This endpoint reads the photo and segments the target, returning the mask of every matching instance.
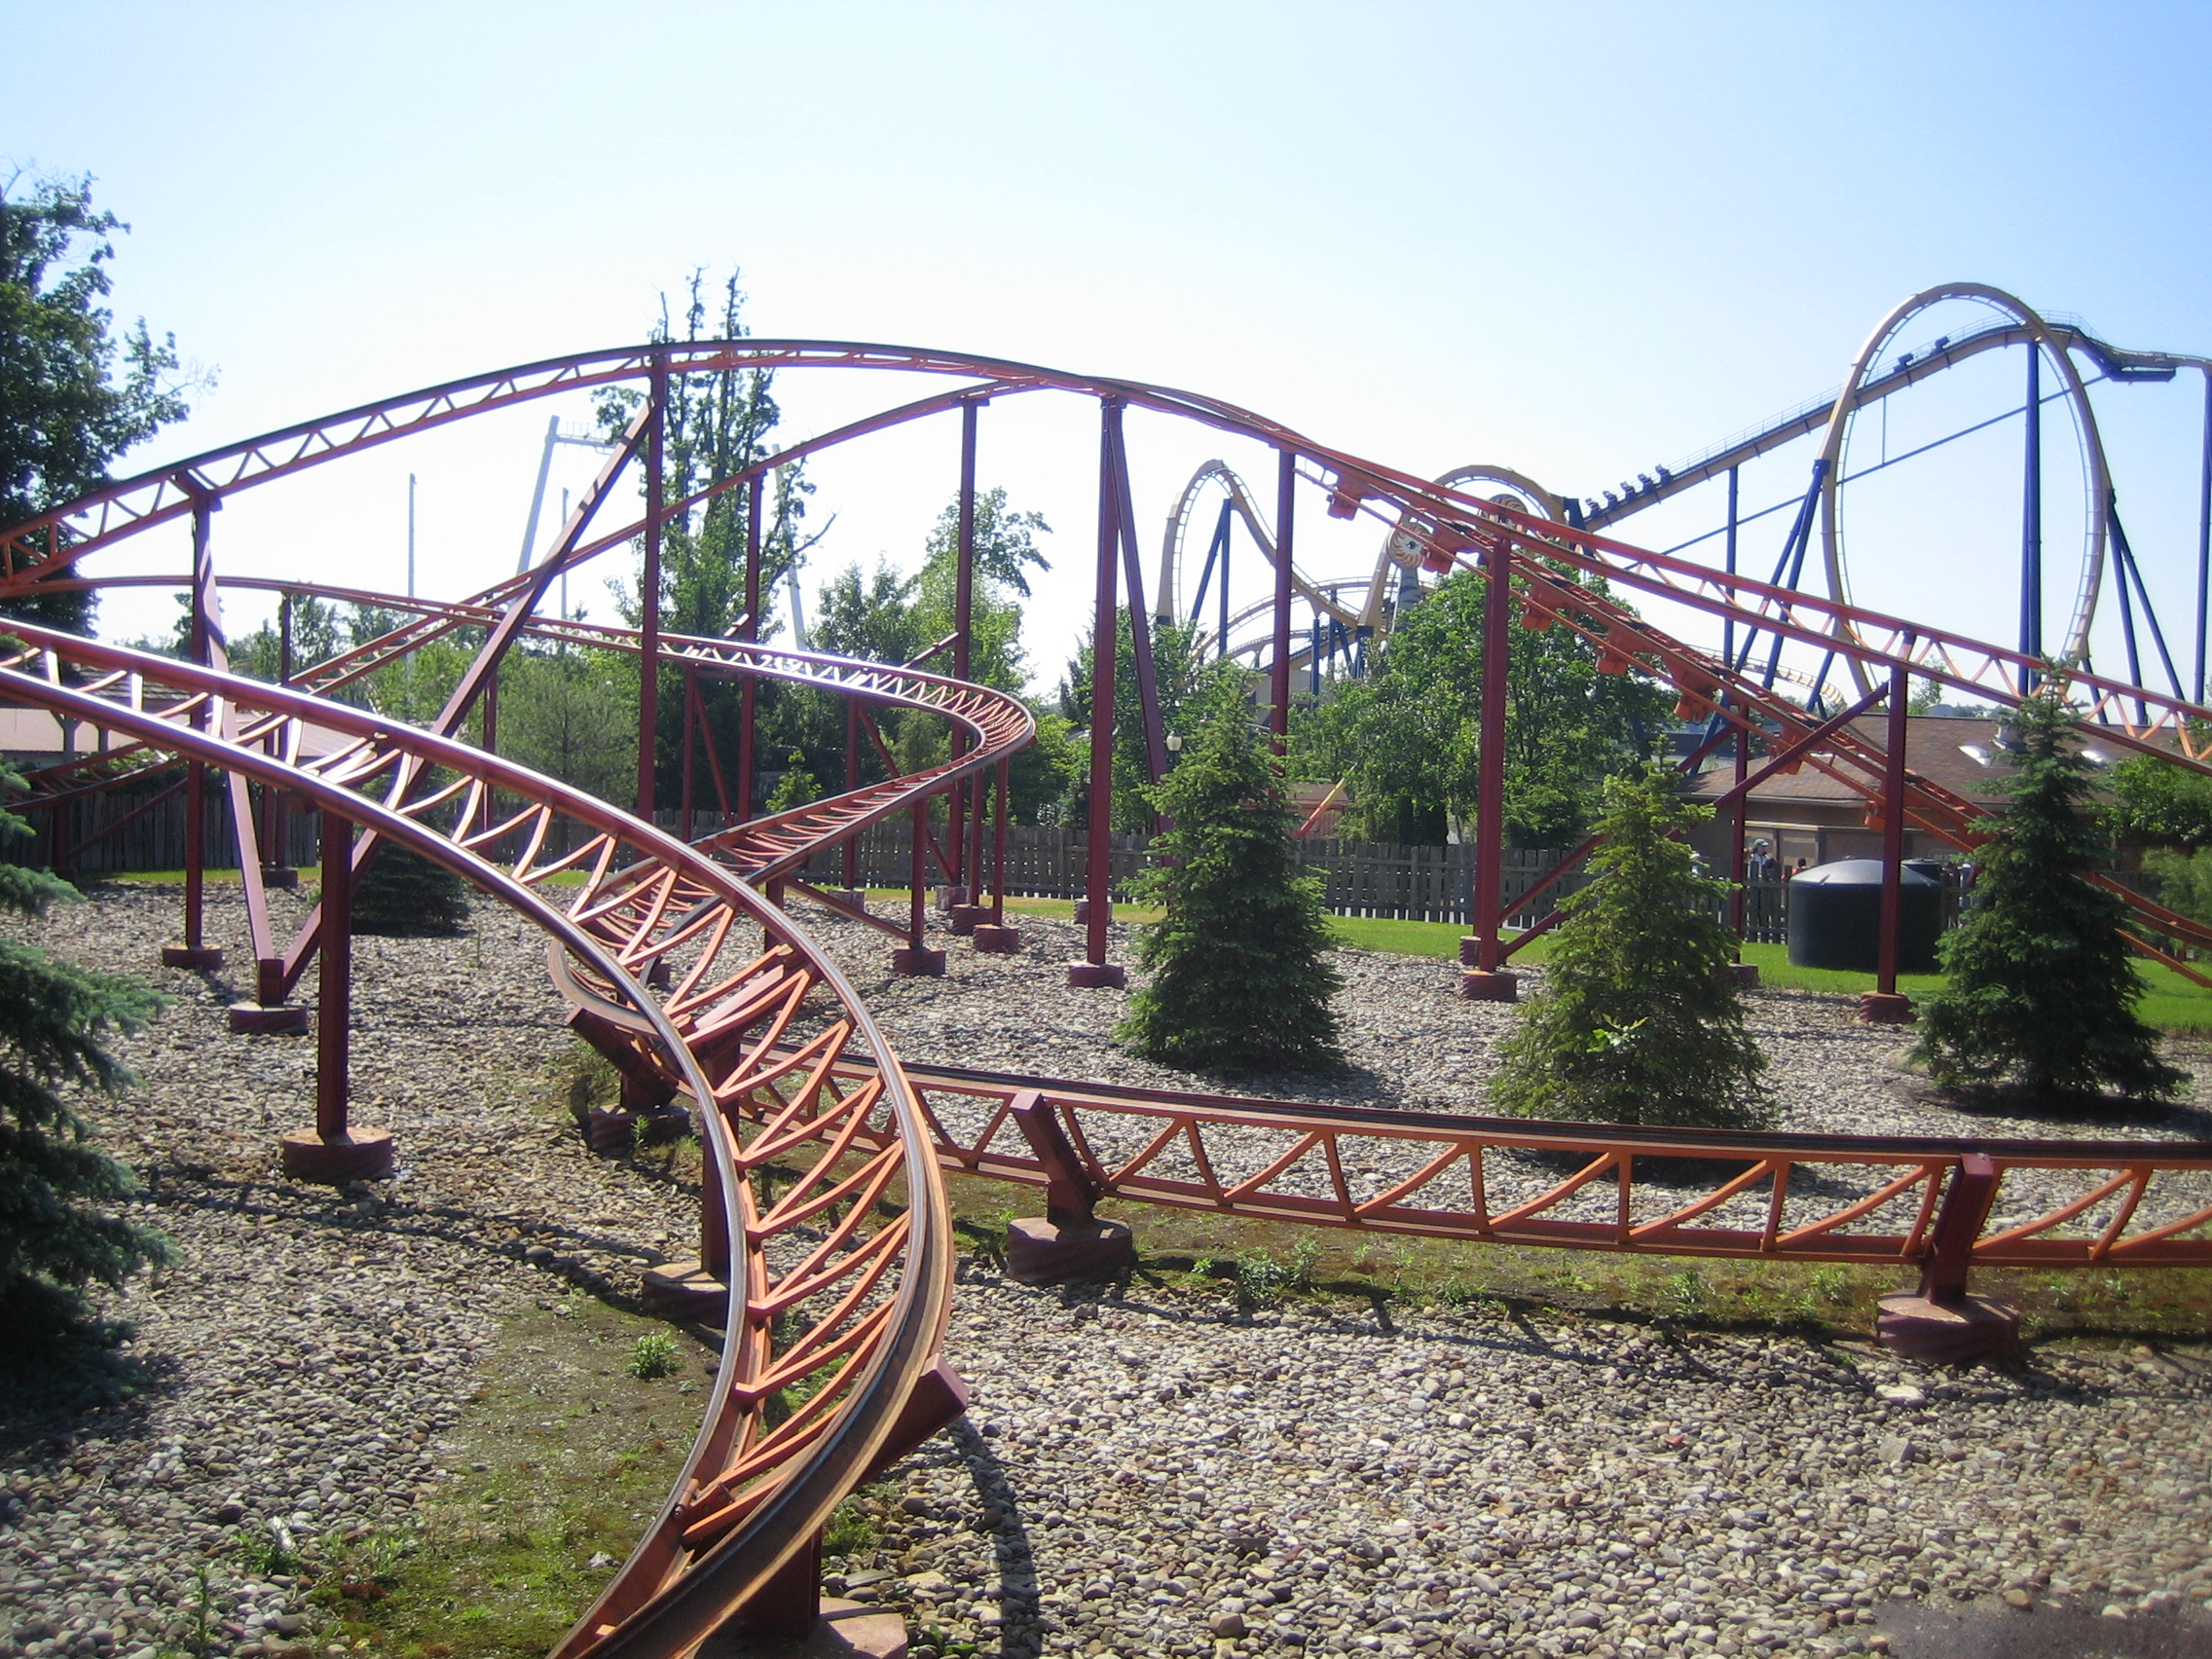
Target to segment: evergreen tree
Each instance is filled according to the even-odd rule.
[[[2118,929],[2126,915],[2121,898],[2085,880],[2103,851],[2104,837],[2087,814],[2094,789],[2061,670],[2054,668],[2018,709],[2019,765],[2007,786],[2012,802],[1988,828],[1996,837],[1979,850],[1974,907],[1942,945],[1946,984],[1927,1006],[1915,1056],[1944,1088],[2010,1083],[2031,1096],[2088,1095],[2116,1088],[2128,1097],[2170,1096],[2188,1078],[2158,1056],[2158,1036],[2133,1013],[2144,988]]]
[[[81,1290],[89,1281],[116,1287],[142,1265],[171,1261],[175,1253],[164,1235],[102,1209],[128,1198],[136,1190],[129,1170],[92,1144],[94,1131],[61,1091],[71,1084],[116,1092],[132,1079],[100,1043],[107,1031],[133,1032],[162,1005],[160,995],[137,981],[78,969],[17,940],[0,939],[0,1347],[22,1355],[71,1334],[94,1335]],[[55,901],[79,897],[69,884],[44,873],[0,864],[0,909],[37,917]],[[20,835],[27,828],[18,816],[0,809],[0,834]],[[19,786],[19,774],[0,766],[0,786]]]
[[[111,312],[101,303],[110,291],[111,233],[129,229],[111,212],[92,208],[89,178],[40,180],[19,201],[7,199],[18,177],[0,177],[0,526],[11,526],[76,498],[106,481],[112,460],[188,414],[173,336],[155,343],[143,319],[117,340]],[[84,591],[36,593],[0,602],[0,611],[75,631],[89,631],[94,596]],[[82,239],[92,243],[81,264],[69,267]]]
[[[448,867],[392,841],[385,840],[356,882],[352,896],[352,928],[357,934],[389,936],[441,935],[456,933],[470,911],[465,882]]]
[[[1607,780],[1598,829],[1607,839],[1590,863],[1594,880],[1566,903],[1541,990],[1500,1049],[1501,1062],[1489,1089],[1499,1109],[1520,1116],[1631,1124],[1751,1127],[1767,1122],[1770,1105],[1761,1082],[1766,1060],[1745,1028],[1743,997],[1726,970],[1733,957],[1733,938],[1713,911],[1729,884],[1697,876],[1682,831],[1711,813],[1680,799],[1677,775],[1655,764],[1637,776]]]
[[[1325,957],[1333,942],[1314,879],[1305,876],[1293,837],[1297,818],[1283,787],[1280,767],[1254,730],[1239,686],[1228,686],[1212,699],[1188,754],[1147,796],[1174,826],[1153,844],[1164,862],[1139,879],[1140,897],[1165,905],[1165,916],[1140,933],[1137,957],[1151,979],[1133,995],[1117,1035],[1147,1058],[1185,1068],[1323,1070],[1342,1063],[1340,1022],[1331,1001],[1342,980]]]

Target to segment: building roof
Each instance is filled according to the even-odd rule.
[[[2001,786],[2013,770],[2007,753],[1997,738],[2002,721],[1990,718],[1929,715],[1910,717],[1907,723],[1906,766],[1914,775],[1995,811],[2009,799]],[[1770,804],[1860,801],[1864,795],[1809,765],[1794,773],[1776,774],[1754,788],[1752,799]],[[1732,759],[1709,762],[1691,791],[1692,798],[1712,798],[1724,793],[1733,783]],[[1878,714],[1860,717],[1851,722],[1852,730],[1878,750],[1887,747],[1887,717]],[[2086,734],[2083,747],[2092,760],[2111,765],[2128,752],[2099,744],[2093,729]]]

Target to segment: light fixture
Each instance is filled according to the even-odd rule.
[[[1166,750],[1171,754],[1178,754],[1182,751],[1184,741],[1181,735],[1177,733],[1170,733],[1165,736],[1164,742]]]

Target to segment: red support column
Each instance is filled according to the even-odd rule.
[[[739,635],[747,644],[759,642],[758,613],[760,602],[761,516],[763,501],[763,480],[756,476],[751,481],[747,494],[746,565],[744,603],[746,615]],[[756,680],[749,675],[741,682],[737,817],[741,823],[752,818],[756,759]],[[710,727],[707,741],[713,741]]]
[[[928,803],[926,799],[914,806],[911,819],[911,844],[909,899],[908,945],[893,950],[892,970],[895,974],[931,977],[943,975],[947,955],[942,949],[926,946],[926,851],[928,839]]]
[[[1291,614],[1296,468],[1296,454],[1286,449],[1278,452],[1278,480],[1274,566],[1272,657],[1271,683],[1271,729],[1278,756],[1286,752],[1289,720]]]
[[[281,1139],[282,1168],[292,1178],[332,1182],[383,1178],[390,1173],[394,1160],[390,1136],[384,1129],[352,1128],[349,1123],[353,825],[326,809],[322,826],[318,1004],[315,1016],[317,1047],[316,1120],[313,1131],[290,1130]]]
[[[1006,926],[1005,917],[1005,873],[1009,805],[1009,761],[1002,757],[996,767],[996,805],[992,866],[992,898],[988,921],[978,920],[974,931],[974,948],[984,952],[1008,953],[1019,950],[1020,937],[1018,928]]]
[[[681,792],[682,838],[687,842],[694,838],[694,758],[699,709],[696,669],[687,662],[683,671],[683,712],[682,731],[682,781]]]
[[[1734,789],[1729,816],[1731,896],[1731,926],[1736,938],[1736,960],[1730,971],[1739,986],[1748,988],[1757,983],[1758,972],[1756,965],[1742,962],[1742,950],[1747,923],[1747,848],[1749,748],[1752,734],[1748,722],[1736,728],[1732,740],[1734,762]]]
[[[961,405],[961,445],[957,512],[953,677],[964,682],[973,675],[973,619],[977,405],[972,401]],[[954,908],[955,931],[972,930],[975,917],[959,915],[959,906],[974,906],[978,885],[969,853],[968,825],[972,807],[978,826],[981,813],[981,792],[965,779],[948,793],[947,851],[951,861],[947,903]],[[955,723],[950,734],[950,756],[957,761],[967,751],[967,733]]]
[[[264,854],[263,879],[265,887],[296,888],[298,878],[289,859],[288,806],[285,791],[265,785],[264,800],[265,822],[263,836]],[[293,673],[292,613],[293,596],[286,592],[279,601],[279,685],[289,687]]]
[[[1121,986],[1126,982],[1123,968],[1107,962],[1111,866],[1112,784],[1115,720],[1119,528],[1118,493],[1114,471],[1114,429],[1121,408],[1114,399],[1102,399],[1097,558],[1094,613],[1086,899],[1079,907],[1077,921],[1087,926],[1086,960],[1069,965],[1067,978],[1070,987]]]
[[[1881,814],[1883,833],[1883,885],[1880,904],[1876,990],[1861,997],[1861,1019],[1876,1023],[1911,1023],[1914,1018],[1909,999],[1897,990],[1902,864],[1905,840],[1903,803],[1906,776],[1906,752],[1909,728],[1909,672],[1901,664],[1893,668],[1888,695],[1887,749]],[[1912,642],[1907,635],[1902,649],[1909,652]]]
[[[1504,760],[1511,623],[1510,547],[1501,529],[1486,553],[1478,790],[1474,884],[1475,965],[1462,975],[1461,994],[1471,1000],[1517,1001],[1518,977],[1501,969],[1499,928],[1504,836]]]
[[[1921,1281],[1916,1291],[1884,1296],[1878,1304],[1877,1340],[1884,1346],[1931,1364],[1967,1364],[2002,1357],[2018,1347],[2020,1321],[2014,1309],[1968,1293],[1968,1279],[1972,1248],[1994,1204],[2002,1174],[1993,1159],[1981,1152],[1962,1155],[1951,1172],[1938,1214],[1926,1238]]]
[[[859,703],[849,695],[845,700],[845,790],[849,793],[859,789],[860,771],[860,746]],[[848,902],[866,907],[866,893],[859,882],[859,831],[845,838],[842,849],[842,861],[844,889],[840,896]]]
[[[641,583],[641,666],[637,812],[646,823],[652,823],[656,799],[657,722],[657,664],[660,630],[660,600],[666,410],[668,384],[665,358],[656,355],[651,373],[649,395],[651,407],[647,436],[644,567]]]
[[[204,943],[204,900],[205,764],[198,760],[187,761],[184,858],[185,864],[184,944],[163,947],[161,957],[165,967],[213,969],[222,966],[223,952]],[[203,496],[195,500],[192,525],[193,584],[191,593],[188,652],[191,661],[203,667],[208,663],[210,635],[205,602],[212,588],[210,520],[215,502]],[[207,730],[209,709],[204,704],[191,717],[194,729]]]

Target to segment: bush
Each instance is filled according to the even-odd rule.
[[[1147,796],[1174,825],[1153,844],[1165,863],[1139,877],[1139,896],[1165,905],[1166,915],[1139,935],[1138,959],[1152,978],[1133,995],[1116,1035],[1145,1056],[1176,1067],[1261,1070],[1335,1068],[1342,1060],[1339,1018],[1331,1003],[1341,979],[1325,958],[1333,943],[1315,881],[1305,876],[1293,836],[1296,816],[1282,786],[1279,763],[1267,754],[1239,699],[1220,704],[1200,728],[1191,751]]]
[[[457,932],[469,913],[467,886],[457,873],[406,847],[387,839],[380,842],[376,856],[358,876],[352,898],[352,928],[357,934],[389,936],[445,935]]]
[[[102,1210],[130,1197],[136,1186],[129,1169],[89,1143],[95,1132],[60,1092],[71,1084],[116,1093],[132,1078],[101,1046],[104,1033],[138,1030],[165,1000],[141,982],[76,968],[16,940],[0,940],[0,1349],[19,1356],[50,1349],[65,1340],[117,1334],[93,1324],[81,1292],[92,1281],[116,1288],[142,1266],[173,1260],[173,1247],[162,1234]],[[80,897],[67,883],[43,873],[0,864],[0,909],[36,916],[56,900]],[[23,820],[0,809],[0,833],[21,834]],[[19,775],[0,766],[0,785],[19,785]]]
[[[1771,1120],[1771,1102],[1762,1083],[1766,1060],[1746,1030],[1743,998],[1727,970],[1734,956],[1733,936],[1710,911],[1729,884],[1697,876],[1690,848],[1677,834],[1711,814],[1680,799],[1677,775],[1654,765],[1639,777],[1607,781],[1599,830],[1607,839],[1591,861],[1591,884],[1567,901],[1540,991],[1500,1048],[1501,1065],[1490,1084],[1491,1098],[1501,1110],[1518,1116],[1649,1124],[1757,1128]]]
[[[2095,790],[2088,763],[2079,751],[2079,723],[2066,702],[2064,674],[2055,668],[2018,710],[2020,756],[2006,812],[1987,826],[1994,837],[1979,850],[1974,907],[1943,943],[1944,987],[1928,1003],[1914,1056],[1946,1088],[2009,1084],[2031,1096],[2090,1096],[2113,1088],[2132,1097],[2158,1098],[2173,1094],[2188,1078],[2158,1055],[2158,1035],[2133,1014],[2144,988],[2120,930],[2126,914],[2122,899],[2085,879],[2102,859],[2104,836],[2085,815]]]

